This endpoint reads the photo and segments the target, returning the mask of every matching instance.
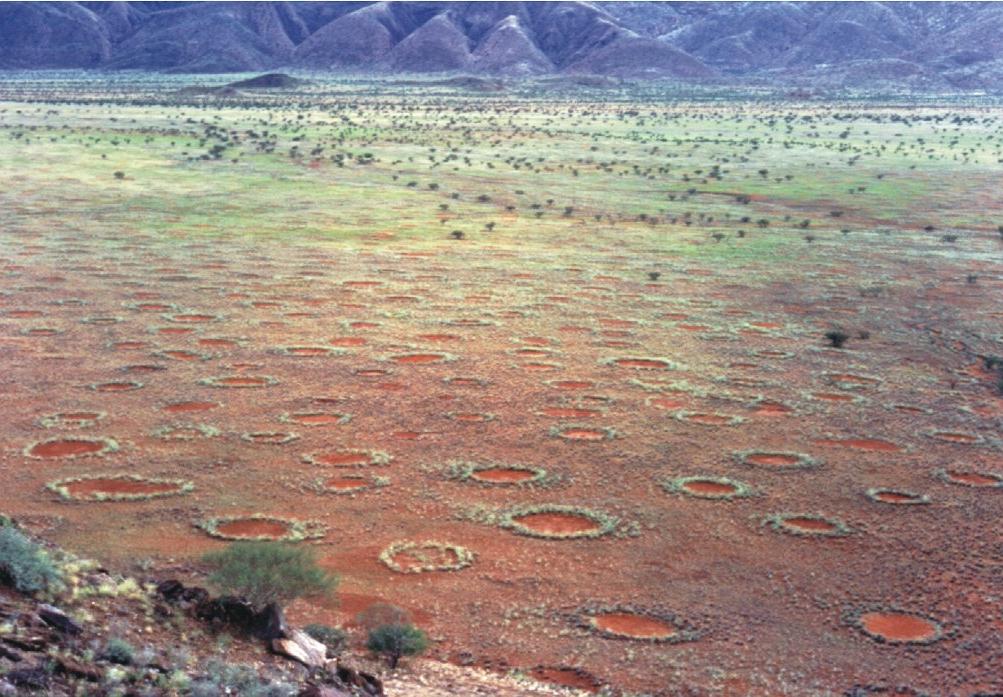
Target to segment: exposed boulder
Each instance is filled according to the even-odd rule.
[[[46,604],[40,604],[37,609],[37,613],[39,617],[44,623],[60,632],[71,635],[79,635],[83,631],[81,626],[74,621],[61,610],[53,606]]]
[[[276,653],[293,659],[312,669],[326,667],[328,662],[326,646],[312,637],[304,631],[296,629],[289,632],[287,638],[277,638],[272,640],[270,645],[272,650]]]

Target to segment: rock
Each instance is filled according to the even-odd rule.
[[[257,614],[255,634],[260,638],[270,642],[275,639],[287,638],[289,633],[289,629],[286,623],[283,612],[280,606],[275,603],[271,603]]]
[[[92,665],[86,664],[69,657],[62,657],[57,659],[56,667],[58,671],[68,675],[95,682],[101,681],[103,677],[103,672],[98,668]]]
[[[210,594],[206,589],[199,587],[189,587],[184,589],[183,593],[181,595],[181,600],[188,603],[197,604],[204,602],[210,598]]]
[[[40,604],[37,609],[37,614],[46,624],[63,633],[73,635],[78,635],[83,631],[81,627],[71,619],[61,610],[53,606],[45,604]]]
[[[353,697],[350,693],[335,687],[329,686],[308,685],[299,692],[297,697]]]
[[[291,658],[301,663],[308,668],[321,668],[327,665],[327,649],[325,645],[309,636],[306,632],[297,629],[289,631],[288,638],[278,638],[272,640],[271,647],[274,652]]]
[[[383,697],[384,693],[384,689],[382,681],[373,675],[363,672],[359,672],[359,677],[363,684],[362,685],[363,690],[374,697]]]
[[[381,696],[384,694],[383,685],[379,679],[372,675],[364,672],[358,671],[350,667],[338,665],[336,673],[337,678],[347,685],[360,688],[368,695]]]
[[[44,667],[40,665],[32,668],[26,668],[10,671],[4,676],[6,680],[16,687],[37,690],[46,689],[49,685],[50,676]]]
[[[22,656],[17,652],[0,645],[0,657],[8,660],[12,662],[19,662],[22,660]]]
[[[245,632],[250,632],[255,628],[257,614],[249,603],[238,598],[230,596],[224,596],[217,599],[203,601],[196,606],[195,613],[198,618],[210,623],[227,625]]]
[[[175,579],[168,579],[157,584],[156,592],[169,601],[176,601],[181,599],[182,595],[186,590],[184,585],[179,581]]]
[[[8,644],[29,652],[35,652],[44,651],[51,642],[49,638],[42,636],[1,636],[0,640]]]

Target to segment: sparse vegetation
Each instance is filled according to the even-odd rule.
[[[266,541],[235,542],[222,550],[206,554],[204,560],[213,570],[209,577],[211,583],[225,592],[245,599],[257,607],[263,607],[271,603],[285,603],[298,597],[330,594],[336,586],[337,578],[317,565],[316,553],[310,548],[292,546],[287,543]]]

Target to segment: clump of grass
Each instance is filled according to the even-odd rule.
[[[100,653],[101,658],[115,664],[124,665],[132,665],[135,660],[135,650],[131,643],[121,638],[111,638],[105,644]]]

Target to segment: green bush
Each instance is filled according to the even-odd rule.
[[[402,656],[413,656],[421,653],[427,648],[428,640],[425,633],[412,625],[406,624],[392,624],[376,627],[368,633],[367,648],[375,653],[381,654],[387,658],[390,668],[395,669]]]
[[[332,627],[321,624],[309,624],[304,627],[304,631],[312,637],[326,646],[328,651],[328,655],[332,657],[340,654],[344,649],[347,643],[348,635],[345,631],[337,627]]]
[[[102,658],[110,662],[122,665],[131,665],[135,659],[135,654],[133,646],[127,641],[117,638],[112,638],[107,641],[101,653]]]
[[[271,541],[249,541],[235,543],[223,550],[206,554],[204,560],[215,569],[209,577],[209,581],[223,592],[241,597],[259,609],[271,603],[283,603],[305,595],[321,595],[329,593],[336,587],[337,577],[318,567],[315,551],[307,548],[300,548],[287,543]]]
[[[10,586],[23,593],[32,593],[52,588],[59,583],[61,575],[46,551],[14,527],[0,525],[0,583]]]

